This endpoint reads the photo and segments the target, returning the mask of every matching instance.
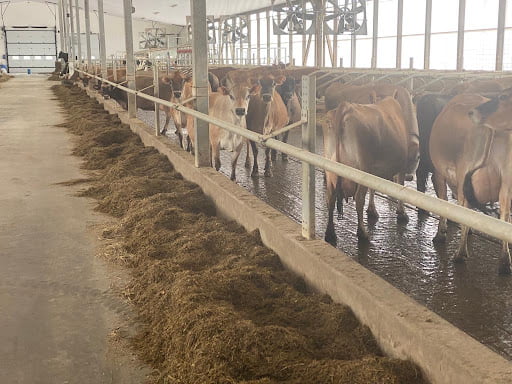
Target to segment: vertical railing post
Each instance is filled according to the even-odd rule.
[[[113,59],[112,66],[113,72],[113,76],[114,82],[116,82],[118,81],[117,70],[117,61],[114,57]]]
[[[256,21],[257,29],[256,37],[257,41],[257,48],[256,52],[257,60],[257,65],[261,65],[261,29],[260,12],[259,14],[258,12]]]
[[[267,23],[266,26],[267,26],[266,31],[266,40],[267,48],[266,46],[267,58],[266,63],[268,66],[271,62],[270,56],[271,52],[271,48],[270,45],[271,41],[270,32],[271,31],[270,26],[271,19],[270,18],[270,11],[268,10],[267,9],[266,14]]]
[[[71,54],[70,61],[68,61],[74,65],[75,61],[76,50],[75,45],[75,33],[74,20],[73,15],[74,17],[73,10],[73,0],[69,0],[69,9],[70,29],[70,34]]]
[[[430,59],[431,37],[432,15],[432,0],[426,0],[426,5],[425,28],[425,36],[424,47],[424,69],[430,69]]]
[[[123,0],[124,18],[125,43],[126,57],[126,73],[127,87],[133,90],[136,90],[135,75],[135,64],[134,55],[133,38],[132,15],[132,0]],[[136,98],[134,94],[128,93],[128,113],[130,118],[135,118],[137,110],[136,105]]]
[[[159,98],[159,63],[154,61],[153,66],[153,74],[154,96],[158,98]],[[160,126],[160,105],[156,103],[155,102],[154,110],[155,132],[156,136],[158,136],[159,135],[161,131]]]
[[[302,76],[302,108],[301,115],[302,119],[308,121],[302,125],[302,148],[312,153],[316,153],[316,76]],[[315,167],[306,162],[302,162],[302,234],[305,239],[315,239]]]
[[[373,69],[377,68],[378,38],[378,28],[379,4],[379,0],[374,0],[373,7],[373,28],[372,43],[372,47],[371,68]]]
[[[325,8],[325,0],[315,0],[314,5],[316,22],[315,35],[315,56],[314,65],[317,67],[323,67],[324,61],[324,28],[323,28]]]
[[[63,25],[62,16],[63,12],[62,11],[62,0],[58,0],[57,3],[57,10],[59,25],[59,37],[60,47],[60,51],[64,52],[64,44]]]
[[[64,47],[64,51],[69,54],[71,53],[70,50],[69,31],[68,27],[67,6],[67,0],[62,0],[62,9],[63,25]]]
[[[92,65],[91,52],[91,43],[90,36],[91,32],[90,25],[90,19],[89,0],[84,0],[84,17],[85,21],[86,37],[86,46],[87,72],[90,73]],[[91,84],[91,82],[88,83]]]
[[[499,3],[498,17],[497,36],[496,60],[495,69],[497,71],[503,71],[504,47],[505,22],[506,10],[506,6],[507,0],[500,0]]]
[[[101,77],[105,79],[107,78],[107,66],[106,43],[104,18],[103,0],[98,0],[98,14],[99,34],[100,56],[101,73]]]
[[[396,67],[397,69],[401,69],[402,64],[402,52],[403,18],[403,1],[405,0],[398,0],[397,19],[397,31],[396,54]]]
[[[81,69],[82,68],[81,64],[82,60],[82,56],[81,37],[80,14],[78,0],[75,0],[76,21],[77,39],[77,47],[78,51],[77,54],[78,58],[78,62],[77,66]]]
[[[190,0],[192,19],[192,54],[193,76],[193,94],[196,98],[197,111],[208,115],[208,65],[207,60],[204,60],[204,53],[207,49],[206,0]],[[194,122],[196,129],[196,133],[194,146],[195,150],[195,163],[196,167],[205,167],[210,165],[209,124],[201,119],[194,118]]]
[[[354,68],[356,67],[356,57],[357,51],[356,53],[357,45],[357,38],[355,33],[354,31],[351,35],[351,67]],[[352,0],[352,8],[353,12],[355,10],[357,6],[357,2],[356,0]],[[353,16],[355,20],[356,15],[354,14]]]
[[[457,52],[456,71],[463,71],[464,47],[464,40],[465,20],[465,16],[466,0],[459,0],[458,21],[457,45]]]

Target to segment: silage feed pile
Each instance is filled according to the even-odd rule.
[[[368,328],[359,323],[349,308],[333,303],[329,297],[309,292],[303,281],[284,269],[275,253],[264,247],[257,234],[250,234],[237,224],[217,217],[212,203],[195,184],[185,181],[164,156],[152,148],[144,147],[137,135],[78,88],[58,85],[52,87],[68,114],[65,125],[77,138],[74,153],[84,158],[83,167],[91,172],[91,185],[81,194],[97,199],[97,210],[118,217],[118,225],[104,231],[104,236],[119,242],[120,248],[112,254],[130,269],[132,279],[126,294],[137,310],[143,329],[132,343],[142,358],[156,369],[155,381],[161,383],[219,384],[230,383],[259,384],[282,383],[292,384],[373,383],[425,383],[420,370],[412,363],[383,356]]]

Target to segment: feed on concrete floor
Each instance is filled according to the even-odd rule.
[[[277,255],[263,245],[257,233],[248,233],[238,224],[215,216],[215,207],[196,185],[185,180],[173,168],[166,158],[154,149],[145,147],[137,136],[115,116],[110,115],[78,88],[60,85],[53,88],[68,114],[64,127],[77,136],[74,154],[83,157],[83,167],[91,172],[91,185],[80,194],[98,199],[97,210],[118,217],[118,224],[104,231],[104,237],[117,242],[120,246],[112,254],[113,260],[130,268],[132,280],[125,296],[135,305],[144,327],[132,342],[142,358],[155,368],[155,383],[299,383],[303,384],[342,383],[425,383],[419,368],[412,363],[384,356],[367,327],[360,324],[349,308],[332,302],[329,297],[310,292],[303,281],[283,268]]]

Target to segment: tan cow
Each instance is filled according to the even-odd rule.
[[[179,70],[177,70],[170,73],[169,75],[162,77],[163,82],[170,87],[170,102],[180,104],[184,100],[182,97],[184,87],[187,82],[191,82],[191,77],[183,75]],[[175,109],[163,106],[161,108],[166,112],[166,121],[162,130],[162,134],[165,134],[169,121],[169,116],[173,120],[176,130],[175,132],[179,140],[180,146],[183,146],[183,126],[186,121],[186,117],[182,116],[181,112]]]
[[[491,100],[476,94],[461,94],[452,99],[439,115],[434,124],[430,139],[430,153],[434,167],[433,181],[437,197],[447,200],[447,184],[461,205],[467,207],[473,206],[477,207],[486,203],[499,201],[502,220],[510,222],[510,204],[512,196],[512,174],[509,169],[512,162],[512,141],[511,137],[512,123],[512,91],[508,90]],[[468,255],[468,227],[462,226],[461,238],[455,261],[463,261]],[[499,269],[500,273],[510,273],[510,255],[507,242],[503,242]],[[434,242],[446,241],[447,218],[441,218]]]
[[[371,84],[360,86],[345,85],[338,83],[334,83],[327,88],[325,95],[325,101],[326,109],[329,110],[336,108],[340,102],[345,101],[354,103],[367,104],[373,92],[377,95],[377,99],[381,99],[387,96],[391,96],[397,91],[397,100],[401,107],[408,132],[408,151],[407,168],[406,173],[411,177],[415,172],[419,162],[419,135],[417,119],[410,93],[403,87],[387,84]]]
[[[276,77],[271,74],[264,74],[258,81],[261,89],[259,93],[251,96],[247,113],[247,128],[252,131],[261,134],[268,134],[282,128],[287,124],[289,120],[287,108],[278,92],[276,90],[276,85],[282,84],[286,78],[283,76]],[[259,170],[257,159],[258,153],[257,144],[251,141],[251,147],[254,161],[251,176],[258,176]],[[265,148],[265,152],[266,158],[265,162],[264,175],[268,177],[272,177],[272,162],[269,148]]]
[[[397,174],[399,183],[403,185],[407,169],[408,149],[408,131],[402,110],[398,100],[398,91],[391,97],[387,97],[375,104],[367,105],[341,102],[337,109],[328,112],[328,118],[330,122],[327,129],[327,137],[324,137],[324,155],[330,159],[386,179],[391,179]],[[344,178],[338,178],[334,173],[326,172],[327,190],[327,202],[329,217],[325,240],[332,244],[337,243],[333,220],[333,212],[337,197],[336,190],[340,188],[344,198],[355,197],[358,220],[357,236],[361,241],[368,241],[368,235],[363,223],[363,211],[366,193],[368,188]],[[407,221],[407,215],[404,208],[403,202],[399,202],[397,212],[399,221]],[[374,94],[371,98],[375,101],[378,97]]]

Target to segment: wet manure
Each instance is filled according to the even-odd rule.
[[[377,383],[410,384],[426,382],[417,366],[409,362],[384,356],[368,328],[360,324],[349,308],[332,302],[329,297],[308,291],[303,280],[284,269],[277,255],[263,245],[257,233],[248,233],[236,223],[217,217],[214,205],[195,184],[183,180],[166,158],[152,148],[145,148],[139,138],[115,117],[107,114],[98,103],[76,88],[61,85],[52,87],[69,115],[63,126],[76,135],[74,154],[82,156],[84,168],[95,171],[89,187],[82,194],[97,199],[97,209],[118,218],[115,224],[104,231],[104,238],[116,241],[110,255],[130,268],[132,279],[124,295],[136,306],[143,328],[132,341],[140,356],[157,370],[153,381],[158,383],[243,384],[278,384]]]

